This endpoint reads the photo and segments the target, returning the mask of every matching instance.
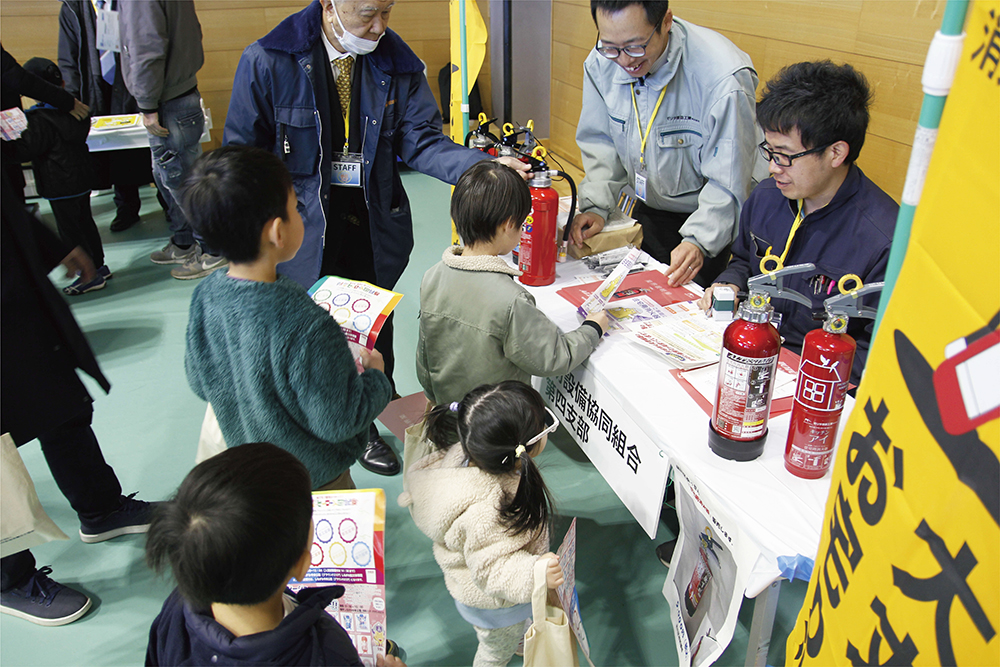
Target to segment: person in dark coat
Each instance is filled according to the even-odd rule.
[[[19,161],[31,160],[38,194],[49,201],[61,239],[71,247],[80,246],[98,267],[96,276],[87,282],[82,276],[62,291],[68,295],[77,295],[104,288],[112,274],[105,264],[102,241],[91,211],[90,198],[92,174],[86,140],[90,129],[89,119],[78,120],[48,104],[41,103],[26,111],[28,126],[17,141],[11,142]],[[24,63],[25,70],[55,85],[62,85],[61,72],[55,64],[45,58],[33,58]]]
[[[146,546],[147,561],[158,573],[169,569],[177,585],[151,625],[145,665],[305,665],[358,666],[363,665],[348,633],[324,609],[344,593],[344,587],[307,588],[294,595],[285,589],[292,578],[303,582],[312,563],[313,535],[313,506],[310,473],[294,455],[266,441],[232,447],[198,464],[186,477],[171,500],[163,503],[150,528]]]
[[[384,288],[392,289],[405,268],[414,242],[409,200],[401,182],[397,157],[414,169],[452,184],[472,165],[491,156],[456,144],[442,132],[442,119],[419,58],[397,34],[387,27],[392,1],[315,0],[244,50],[237,68],[222,143],[257,146],[278,154],[291,172],[305,228],[304,244],[294,259],[279,265],[278,271],[309,289],[320,276],[333,275],[370,282]],[[358,459],[363,467],[378,474],[393,475],[401,470],[397,457],[371,424],[367,451]],[[393,379],[392,317],[385,322],[375,345],[385,360],[386,375]],[[508,166],[523,171],[529,167],[513,158],[499,158]],[[357,176],[349,185],[334,176],[350,172]]]
[[[84,120],[89,114],[89,107],[63,89],[48,83],[23,69],[13,56],[0,46],[0,110],[22,109],[21,95],[49,104],[62,111],[70,113],[75,119]],[[25,180],[20,164],[10,153],[9,142],[3,142],[3,170],[8,174],[12,187],[12,195],[23,204]]]
[[[66,90],[89,105],[94,116],[134,114],[139,111],[136,101],[128,92],[121,74],[120,55],[114,52],[107,54],[96,47],[97,19],[94,3],[89,0],[63,0],[59,16],[58,64],[65,82]],[[141,203],[139,187],[153,182],[150,151],[148,147],[91,153],[90,159],[95,177],[94,189],[107,189],[113,185],[116,214],[110,228],[112,232],[124,231],[139,222]],[[117,11],[117,0],[97,0],[96,4],[110,10]],[[166,203],[158,196],[161,207],[167,212]]]
[[[37,438],[55,481],[81,520],[80,537],[86,543],[98,542],[127,534],[147,531],[153,504],[122,495],[119,480],[105,460],[92,428],[92,399],[76,373],[78,368],[94,378],[106,393],[111,387],[65,301],[49,280],[48,274],[58,263],[90,280],[96,273],[92,262],[80,248],[69,248],[57,236],[23,209],[4,171],[0,196],[0,389],[0,432],[9,433],[17,447]],[[26,550],[0,559],[0,611],[43,625],[61,625],[80,618],[90,606],[89,598],[48,578],[50,567],[36,568],[33,555]]]

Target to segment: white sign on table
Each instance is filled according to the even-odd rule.
[[[614,397],[584,365],[561,377],[535,379],[536,387],[559,416],[561,422],[651,539],[655,539],[670,463],[666,453],[656,446],[631,418]]]

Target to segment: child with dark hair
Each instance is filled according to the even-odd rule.
[[[532,375],[544,377],[564,374],[573,370],[594,351],[608,325],[607,316],[603,311],[589,316],[578,329],[565,334],[538,308],[529,292],[513,279],[522,273],[508,264],[501,256],[510,253],[520,240],[521,227],[531,208],[530,189],[515,171],[497,162],[487,161],[475,164],[460,177],[451,200],[451,214],[464,245],[447,248],[441,261],[425,273],[421,286],[417,364],[417,376],[429,401],[439,405],[459,400],[475,386],[507,380],[529,382]]]
[[[31,162],[38,194],[49,201],[59,235],[70,246],[82,248],[92,260],[98,272],[91,280],[81,276],[62,290],[66,295],[74,296],[104,288],[113,274],[106,265],[102,241],[91,211],[90,198],[92,179],[89,151],[86,141],[90,130],[89,118],[80,119],[49,104],[40,102],[26,111],[28,127],[19,140],[10,143],[18,160]],[[65,85],[57,64],[45,58],[33,58],[24,63],[24,70],[61,89]]]
[[[226,442],[273,441],[299,458],[309,471],[314,489],[355,489],[349,468],[366,447],[369,423],[388,405],[392,391],[379,352],[360,352],[364,371],[360,373],[339,325],[297,283],[277,273],[276,264],[293,259],[303,240],[303,225],[289,173],[279,157],[260,149],[230,144],[204,155],[193,165],[182,195],[182,205],[194,229],[229,261],[228,272],[215,272],[195,288],[190,310],[185,361],[188,381],[197,395],[210,403]]]
[[[872,94],[866,78],[849,64],[837,65],[829,61],[790,64],[769,81],[755,110],[766,139],[758,148],[768,163],[771,176],[756,187],[741,210],[739,232],[728,267],[706,291],[700,305],[709,310],[715,285],[724,284],[745,291],[748,279],[761,274],[760,261],[770,254],[785,266],[813,262],[816,271],[785,277],[785,286],[811,298],[811,308],[786,300],[775,300],[775,311],[783,315],[780,330],[786,346],[799,353],[806,333],[823,325],[812,317],[814,312],[823,310],[823,300],[837,293],[841,278],[854,275],[865,284],[884,281],[899,206],[855,165],[866,136]],[[871,341],[872,325],[868,320],[851,319],[848,332],[858,343],[850,380],[859,384]],[[873,296],[867,305],[875,306],[879,297]]]
[[[433,553],[444,574],[445,583],[461,616],[474,626],[480,643],[473,662],[474,667],[506,665],[514,654],[523,633],[525,619],[530,616],[534,563],[548,558],[547,584],[551,589],[563,584],[563,575],[555,555],[549,552],[548,520],[551,512],[550,496],[534,460],[545,448],[548,436],[559,424],[534,388],[515,380],[473,388],[461,401],[437,406],[426,417],[426,434],[438,449],[413,463],[404,473],[404,491],[398,504],[409,508],[417,527],[433,541]]]
[[[175,497],[158,508],[148,532],[146,551],[148,564],[159,573],[170,568],[178,585],[151,626],[146,658],[146,665],[212,665],[263,664],[294,665],[362,665],[346,631],[325,611],[325,606],[345,593],[342,586],[303,589],[296,597],[285,591],[291,578],[301,580],[309,568],[313,530],[310,474],[294,456],[269,443],[251,443],[230,449],[196,466],[180,485]]]

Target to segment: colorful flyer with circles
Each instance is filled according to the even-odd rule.
[[[327,611],[349,634],[364,664],[368,667],[374,667],[377,655],[385,655],[386,623],[384,558],[385,493],[381,488],[347,491],[322,491],[313,493],[314,538],[311,548],[311,567],[303,582],[290,581],[289,588],[296,592],[302,588],[343,585],[346,593],[327,607]]]
[[[329,312],[341,327],[349,343],[371,350],[384,323],[403,295],[374,285],[364,281],[350,280],[334,276],[327,276],[317,281],[309,290],[309,294],[320,307]]]

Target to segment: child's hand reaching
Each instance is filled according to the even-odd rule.
[[[563,584],[565,580],[560,566],[556,554],[550,552],[539,557],[539,560],[550,559],[546,573],[546,581],[548,589],[554,589]]]
[[[383,357],[378,350],[373,350],[369,351],[363,347],[360,351],[360,357],[361,363],[364,369],[375,369],[384,372],[384,362]]]
[[[603,333],[608,332],[608,315],[606,311],[602,309],[589,315],[586,320],[592,321],[596,323],[600,326]]]

